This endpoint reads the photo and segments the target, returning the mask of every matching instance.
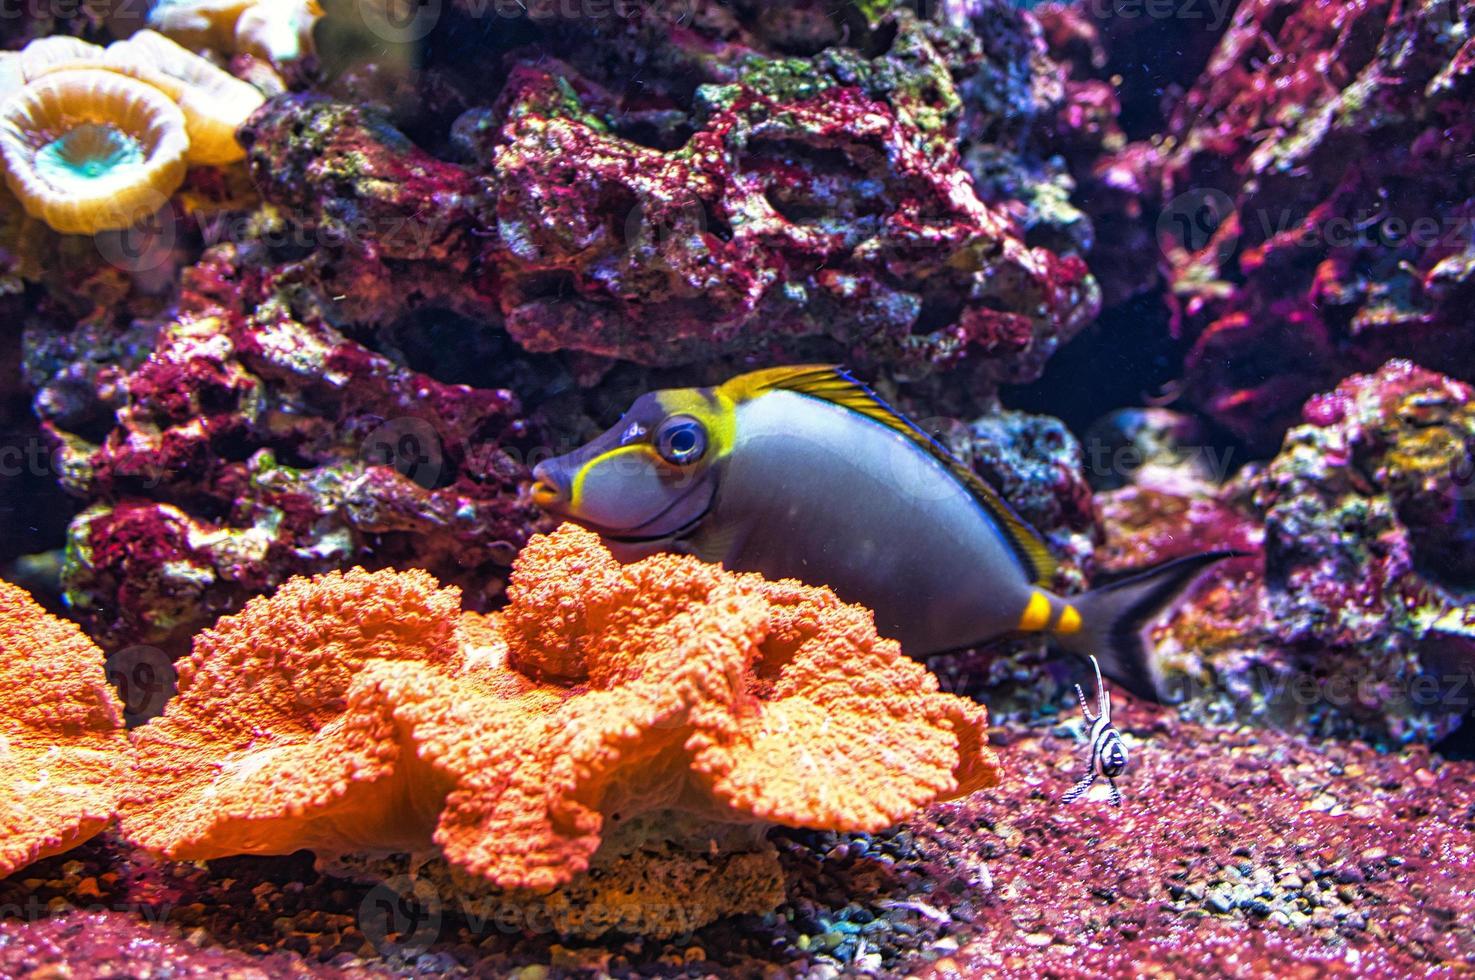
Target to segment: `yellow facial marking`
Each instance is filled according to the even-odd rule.
[[[668,415],[688,415],[701,422],[706,432],[709,445],[708,458],[722,458],[730,452],[736,441],[736,404],[719,389],[712,390],[712,397],[708,397],[701,389],[673,389],[659,393],[659,404]]]
[[[634,452],[653,453],[650,447],[642,443],[636,443],[630,445],[618,447],[600,455],[589,461],[578,471],[573,480],[570,492],[570,506],[575,509],[579,508],[582,502],[582,493],[584,484],[590,471],[596,466],[611,462],[617,456]]]
[[[1051,616],[1051,606],[1049,600],[1042,592],[1033,591],[1026,607],[1019,620],[1018,629],[1022,631],[1039,631],[1044,629],[1048,626]]]
[[[1074,606],[1067,605],[1062,612],[1055,628],[1056,633],[1071,634],[1078,632],[1082,624],[1081,618]]]

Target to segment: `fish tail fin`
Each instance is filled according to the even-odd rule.
[[[1201,573],[1221,560],[1241,556],[1244,552],[1221,550],[1171,560],[1065,600],[1076,613],[1076,617],[1062,616],[1051,637],[1060,646],[1083,657],[1096,655],[1104,673],[1137,695],[1161,701],[1168,693],[1143,635],[1148,622],[1180,596]]]

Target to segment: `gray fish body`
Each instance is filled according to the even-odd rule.
[[[738,406],[736,450],[724,461],[714,508],[684,548],[733,570],[826,584],[842,599],[872,608],[880,633],[897,639],[914,655],[955,649],[1014,630],[1032,589],[1024,569],[992,518],[946,467],[899,433],[847,409],[795,393],[778,391]]]
[[[618,558],[629,562],[660,551],[685,552],[739,571],[827,586],[841,598],[873,609],[878,630],[918,656],[975,645],[1014,632],[1043,632],[1072,653],[1098,656],[1102,671],[1143,696],[1161,697],[1165,690],[1142,628],[1207,567],[1235,553],[1213,552],[1182,558],[1067,599],[1048,589],[1056,566],[1043,541],[982,481],[852,377],[831,365],[803,365],[750,372],[715,388],[665,389],[638,397],[617,425],[573,453],[539,463],[529,495],[540,507],[598,531]]]

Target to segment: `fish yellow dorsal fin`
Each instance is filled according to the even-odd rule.
[[[1036,531],[1020,518],[997,492],[937,441],[887,404],[873,391],[839,366],[810,364],[761,370],[734,378],[720,387],[719,392],[738,404],[774,390],[790,391],[829,402],[858,413],[901,434],[946,467],[952,476],[965,486],[1001,530],[1035,584],[1048,586],[1056,575],[1057,563]]]

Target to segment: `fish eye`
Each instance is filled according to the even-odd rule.
[[[664,423],[657,434],[656,448],[661,457],[673,465],[688,465],[697,461],[704,455],[707,447],[706,433],[700,422],[688,416],[676,416]]]

